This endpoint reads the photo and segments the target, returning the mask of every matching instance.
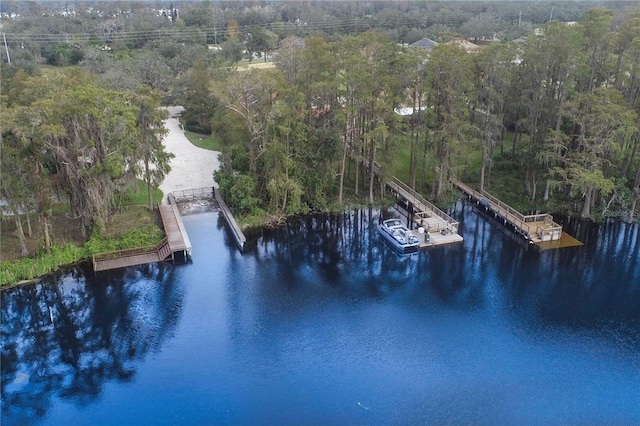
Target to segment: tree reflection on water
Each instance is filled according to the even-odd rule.
[[[343,366],[356,365],[365,357],[381,372],[360,370],[362,380],[375,382],[393,376],[398,359],[418,369],[410,370],[412,379],[426,372],[414,398],[435,381],[443,384],[433,396],[457,391],[452,376],[464,380],[469,389],[482,386],[504,362],[509,368],[496,377],[496,389],[488,393],[477,392],[454,400],[462,410],[487,405],[488,394],[519,407],[520,394],[506,395],[501,383],[522,383],[523,378],[543,376],[543,386],[530,381],[521,391],[544,399],[548,395],[560,402],[554,408],[563,412],[561,397],[573,386],[558,382],[550,394],[548,385],[560,376],[578,383],[605,359],[612,360],[598,377],[613,387],[636,378],[640,340],[640,226],[615,222],[595,225],[584,222],[565,223],[565,228],[586,246],[539,252],[475,213],[470,205],[459,201],[451,215],[459,220],[464,243],[427,250],[413,256],[399,256],[378,236],[379,221],[396,212],[371,209],[293,218],[283,228],[257,231],[240,256],[225,226],[211,224],[213,214],[186,220],[198,248],[201,260],[177,271],[165,264],[152,265],[93,276],[90,265],[52,276],[42,283],[8,289],[2,296],[2,421],[28,424],[43,419],[55,422],[59,399],[77,407],[90,405],[108,410],[114,406],[96,401],[108,382],[126,382],[129,393],[136,393],[128,408],[148,398],[149,378],[141,365],[154,352],[186,361],[171,367],[171,377],[180,377],[174,392],[153,399],[143,417],[154,421],[165,406],[173,407],[187,423],[248,422],[251,406],[277,424],[292,399],[281,397],[292,389],[283,384],[297,377],[308,392],[320,397],[303,400],[320,413],[327,409],[327,398],[335,403],[351,393],[336,390],[335,382],[350,386],[357,381],[345,380]],[[413,423],[448,418],[437,398],[431,398],[423,411],[416,412]],[[171,339],[215,350],[189,360],[166,343]],[[397,390],[379,397],[398,405],[408,400]],[[396,417],[378,418],[380,423],[397,423],[407,412],[399,408]],[[216,405],[200,395],[203,389],[227,402]],[[456,359],[463,374],[449,375],[449,358]],[[247,387],[278,389],[269,394],[246,394]],[[575,394],[572,409],[576,409],[589,391]],[[343,414],[342,423],[359,423],[362,419]],[[203,387],[194,386],[206,371],[208,380]],[[574,348],[560,354],[556,348],[569,343]],[[500,347],[498,358],[486,343]],[[428,352],[436,363],[422,364]],[[198,404],[207,409],[187,411]],[[292,391],[291,398],[307,393]],[[199,303],[208,300],[205,312]],[[309,419],[292,416],[299,423]],[[569,422],[584,418],[568,416]],[[618,393],[610,401],[619,403]],[[529,407],[537,413],[536,402]]]
[[[500,226],[475,213],[469,204],[459,202],[452,214],[459,222],[465,243],[423,250],[416,256],[402,256],[381,242],[377,231],[379,222],[395,212],[382,212],[369,208],[341,214],[309,216],[290,220],[283,229],[263,231],[257,243],[244,253],[265,262],[272,259],[278,262],[280,276],[288,283],[305,282],[310,270],[322,276],[322,282],[342,291],[378,297],[392,291],[413,291],[416,299],[430,294],[449,307],[507,313],[533,321],[598,328],[603,321],[618,321],[638,327],[633,333],[640,333],[640,311],[637,306],[640,295],[640,226],[616,222],[597,224],[586,221],[564,222],[565,230],[585,242],[584,246],[541,251]]]
[[[54,397],[73,400],[74,404],[85,405],[97,399],[104,383],[111,381],[128,382],[135,376],[137,360],[158,349],[174,330],[179,318],[184,294],[180,286],[175,284],[172,278],[174,271],[169,265],[159,264],[102,273],[94,276],[90,266],[79,267],[67,272],[55,274],[36,284],[19,286],[5,291],[2,298],[2,346],[1,361],[2,383],[1,387],[3,420],[17,419],[33,421],[44,416]]]

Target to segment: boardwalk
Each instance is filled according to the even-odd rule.
[[[562,226],[553,221],[553,217],[549,214],[524,215],[485,191],[481,192],[475,190],[460,181],[456,179],[451,179],[451,182],[470,197],[478,201],[479,204],[491,211],[506,224],[511,224],[518,233],[530,241],[537,244],[550,241],[560,240],[562,236]]]
[[[191,244],[183,224],[181,216],[178,210],[172,195],[170,193],[169,198],[170,205],[158,205],[165,232],[165,238],[158,244],[154,246],[100,253],[93,256],[93,268],[95,272],[157,262],[167,260],[175,260],[176,254],[186,259],[191,252]]]
[[[102,271],[138,265],[158,262],[160,261],[159,254],[157,247],[154,246],[150,247],[146,247],[130,250],[124,250],[97,254],[93,256],[93,266],[94,272]]]
[[[183,224],[182,219],[172,195],[169,195],[169,200],[174,202],[168,205],[159,205],[159,209],[168,243],[169,249],[173,252],[185,251],[190,254],[191,250],[191,244]]]
[[[390,189],[408,202],[413,210],[413,220],[418,229],[412,231],[419,239],[421,248],[453,243],[462,242],[464,238],[458,234],[458,227],[459,223],[433,204],[424,199],[421,195],[394,176],[391,181],[385,183]],[[425,232],[419,232],[420,227]]]

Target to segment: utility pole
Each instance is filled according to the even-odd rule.
[[[522,13],[520,10],[519,14],[518,27],[522,26],[521,25],[521,17]]]
[[[4,32],[3,34],[3,38],[6,51],[7,56],[8,64],[11,64],[9,52],[8,46],[6,40],[6,36]]]
[[[553,13],[553,7],[552,5],[549,21],[553,20],[552,19]]]
[[[358,1],[356,0],[355,5],[355,20],[356,34],[358,34]]]

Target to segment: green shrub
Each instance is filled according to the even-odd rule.
[[[63,246],[52,246],[50,253],[45,253],[34,259],[30,258],[25,258],[14,261],[0,263],[0,286],[14,284],[22,280],[31,280],[50,273],[66,265],[70,265],[89,258],[93,255],[98,253],[125,249],[142,247],[154,245],[161,241],[163,234],[162,230],[155,225],[151,225],[147,229],[128,232],[116,238],[100,238],[96,232],[82,248],[68,243]]]
[[[148,204],[148,195],[146,182],[140,179],[136,179],[136,185],[130,188],[123,194],[115,197],[115,205],[123,205]],[[163,199],[163,192],[157,188],[153,188],[152,193],[153,203],[157,204]]]
[[[52,247],[50,253],[47,253],[35,259],[30,258],[26,258],[11,262],[4,262],[0,263],[0,285],[4,286],[9,284],[13,284],[23,280],[29,280],[52,272],[56,270],[61,266],[75,263],[87,257],[86,249],[70,244],[63,246],[56,246]]]
[[[187,122],[185,125],[185,129],[188,131],[196,133],[210,135],[212,131],[212,130],[211,126],[203,125],[201,125],[197,123],[191,122]]]
[[[90,240],[84,244],[89,256],[99,253],[155,245],[162,239],[163,233],[157,225],[152,225],[143,231],[139,230],[130,231],[116,238],[102,238],[92,236]]]
[[[45,45],[43,55],[46,59],[49,65],[58,66],[65,66],[76,65],[83,59],[84,55],[80,48],[67,43],[58,43],[51,45]]]
[[[208,135],[186,131],[185,135],[189,140],[192,144],[200,148],[215,151],[222,151],[222,142],[220,138],[217,134],[212,133]]]
[[[238,175],[233,184],[229,189],[227,203],[233,209],[239,214],[245,214],[254,213],[258,212],[260,200],[256,196],[256,187],[257,185],[255,179],[247,175]]]

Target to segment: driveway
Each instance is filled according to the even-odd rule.
[[[174,107],[168,107],[170,118],[165,121],[165,126],[169,131],[164,140],[164,144],[167,151],[172,153],[176,156],[171,161],[171,170],[159,187],[164,193],[163,202],[165,202],[169,193],[179,190],[218,186],[213,179],[213,172],[219,168],[218,152],[204,149],[194,146],[186,137],[176,116],[185,109],[179,106]]]

